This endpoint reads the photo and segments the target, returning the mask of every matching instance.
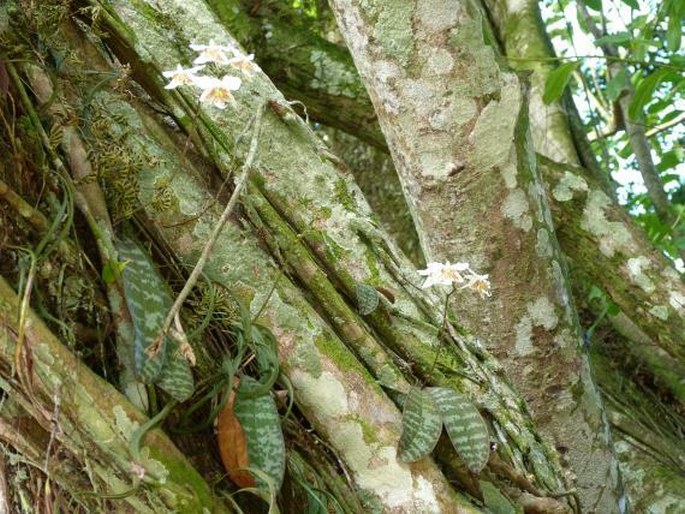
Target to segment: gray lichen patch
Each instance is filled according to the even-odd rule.
[[[600,251],[608,257],[613,257],[616,251],[623,251],[629,254],[634,244],[632,236],[623,223],[609,221],[606,212],[612,203],[611,199],[603,192],[596,190],[592,190],[588,195],[581,222],[581,227],[596,237],[599,243]]]
[[[528,304],[527,309],[534,326],[541,326],[547,330],[552,330],[558,325],[558,317],[555,311],[554,305],[550,301],[548,298],[543,296],[533,302]]]
[[[669,310],[666,306],[660,305],[655,305],[650,308],[648,312],[657,318],[666,321],[669,315]]]
[[[456,22],[462,6],[458,0],[425,0],[417,3],[415,15],[416,19],[420,22],[421,27],[426,34],[435,34],[451,28]]]
[[[338,377],[329,371],[324,371],[316,376],[297,370],[293,370],[291,374],[291,380],[297,394],[306,403],[316,408],[315,416],[320,419],[324,420],[330,418],[342,417],[351,413],[347,398],[347,391],[345,386],[341,382]]]
[[[630,279],[648,294],[650,294],[655,291],[656,287],[654,283],[643,270],[651,266],[650,260],[644,256],[640,256],[631,258],[627,261],[626,266]]]
[[[529,316],[525,316],[516,324],[516,338],[515,349],[519,356],[526,356],[532,354],[535,350],[532,339],[532,323]]]
[[[515,127],[518,120],[521,103],[521,95],[518,80],[513,74],[504,74],[500,100],[491,100],[482,110],[468,139],[473,146],[473,150],[469,159],[473,166],[484,169],[488,169],[494,166],[501,166],[510,161],[512,149],[514,142]]]
[[[587,192],[589,189],[586,181],[581,177],[568,171],[567,170],[554,188],[552,194],[555,199],[560,202],[565,202],[571,200],[574,195],[574,191]]]
[[[511,159],[506,163],[500,167],[500,173],[504,181],[505,185],[508,189],[514,189],[517,185],[517,173],[518,171],[515,162],[515,149],[513,146],[511,150],[512,154]]]
[[[394,116],[399,115],[402,102],[394,89],[394,84],[397,79],[403,75],[402,69],[393,62],[388,60],[377,60],[375,69],[376,75],[376,86],[378,90],[377,96],[380,98],[381,104],[387,114]]]
[[[523,190],[518,188],[509,192],[501,208],[502,215],[507,218],[510,219],[515,226],[527,232],[532,228],[533,221],[529,213],[529,204],[528,199]]]
[[[113,412],[116,423],[116,427],[124,441],[125,440],[129,440],[133,434],[140,426],[138,422],[130,419],[124,409],[119,405],[115,405],[113,408]]]
[[[533,328],[539,326],[549,331],[554,329],[558,325],[559,319],[555,311],[555,307],[547,297],[542,296],[527,305],[527,312],[519,321],[516,326],[516,339],[515,348],[517,353],[522,356],[530,355],[535,351],[533,341]]]
[[[440,75],[445,75],[449,74],[454,66],[454,60],[450,53],[443,49],[437,49],[428,56],[427,65],[431,74]]]
[[[413,512],[441,512],[435,489],[429,481],[420,477],[421,483],[416,485],[410,466],[402,464],[397,457],[394,445],[382,446],[370,445],[365,441],[362,427],[357,423],[350,421],[342,423],[332,438],[338,444],[348,449],[347,453],[351,458],[348,464],[355,475],[357,484],[364,489],[373,490],[383,498],[384,505],[392,509],[400,509]]]
[[[551,244],[548,230],[544,228],[540,228],[537,232],[536,249],[537,254],[542,257],[551,257],[553,253],[553,249]]]
[[[411,2],[401,2],[384,5],[384,2],[375,2],[379,8],[378,17],[378,22],[374,25],[373,37],[380,43],[387,54],[393,56],[400,63],[404,66],[407,66],[414,47],[414,40],[411,23],[414,8]]]
[[[451,136],[445,132],[441,134],[435,134],[428,142],[428,144],[420,148],[418,156],[421,166],[420,171],[423,176],[430,180],[436,180],[441,181],[446,179],[453,168],[450,161],[451,154],[450,149]]]
[[[669,294],[669,304],[678,312],[682,315],[685,315],[685,296],[679,292],[675,291],[671,291]]]

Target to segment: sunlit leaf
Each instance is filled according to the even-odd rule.
[[[621,68],[619,72],[608,82],[606,87],[607,95],[608,99],[613,102],[617,100],[621,95],[623,91],[629,88],[630,84],[630,78],[628,73],[625,68]]]
[[[362,315],[369,315],[376,309],[379,303],[379,294],[375,288],[363,283],[358,283],[356,287],[356,293],[359,313]]]
[[[271,479],[276,488],[280,489],[283,480],[285,469],[285,445],[276,403],[269,393],[258,396],[250,394],[252,389],[260,386],[259,382],[248,376],[242,376],[234,407],[234,415],[238,419],[246,437],[248,450],[249,468],[260,470]],[[257,483],[261,490],[268,488],[268,484],[262,479],[257,476]]]
[[[561,64],[560,66],[550,72],[546,80],[543,95],[543,100],[545,104],[549,104],[561,97],[564,90],[570,79],[572,73],[579,67],[580,63],[576,61]]]
[[[628,110],[629,116],[632,120],[636,120],[640,118],[644,106],[649,103],[655,90],[667,74],[669,70],[661,68],[657,70],[641,80],[637,85],[631,102]]]
[[[404,462],[413,462],[429,454],[434,448],[439,438],[442,428],[442,421],[433,397],[426,391],[417,387],[412,387],[408,394],[404,405],[402,421],[402,432],[399,444],[398,453],[399,459]]]
[[[583,3],[588,7],[596,11],[601,12],[602,10],[602,1],[600,0],[583,0]]]
[[[685,18],[685,3],[681,0],[666,0],[665,5],[664,5],[668,18],[667,32],[666,34],[668,51],[676,52],[680,49],[683,32],[683,22]]]
[[[436,387],[432,387],[425,390],[434,400],[451,441],[456,451],[472,472],[479,473],[486,465],[489,457],[490,445],[489,433],[486,424],[477,409],[468,398],[451,389]]]
[[[120,278],[122,273],[128,262],[113,261],[109,261],[104,264],[102,271],[102,278],[105,283],[110,284],[116,282],[116,280]]]
[[[637,1],[638,0],[621,0],[624,4],[632,8],[632,9],[639,10],[639,5]]]
[[[615,316],[619,314],[620,312],[620,307],[616,304],[612,302],[611,301],[607,307],[607,314],[611,316]]]
[[[681,163],[685,161],[685,151],[681,148],[675,148],[667,152],[661,154],[659,163],[656,166],[657,170],[661,172],[674,168]]]
[[[595,40],[595,45],[599,46],[604,44],[613,45],[622,45],[620,44],[631,42],[634,38],[631,33],[625,32],[619,33],[606,35]]]

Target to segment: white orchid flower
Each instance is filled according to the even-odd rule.
[[[202,77],[195,75],[206,66],[197,66],[189,68],[183,68],[179,63],[175,70],[165,71],[161,74],[166,78],[170,79],[170,81],[165,87],[165,89],[174,89],[184,85],[195,85],[197,80]]]
[[[448,260],[446,263],[432,262],[428,263],[426,270],[418,270],[417,273],[427,277],[421,288],[431,287],[434,285],[445,285],[460,284],[466,281],[464,273],[471,268],[468,263],[459,262],[452,264]]]
[[[234,76],[226,75],[220,79],[212,77],[200,77],[196,84],[202,89],[202,93],[199,99],[201,103],[211,105],[220,109],[225,109],[228,104],[234,102],[234,98],[232,92],[238,90],[242,83],[241,79]]]
[[[215,44],[212,39],[208,45],[191,44],[189,45],[191,49],[200,53],[198,57],[192,63],[198,65],[208,63],[213,63],[221,65],[228,65],[231,58],[230,55],[236,54],[236,49],[232,46]]]

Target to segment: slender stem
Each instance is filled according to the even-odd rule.
[[[440,355],[442,349],[444,345],[441,342],[441,338],[447,327],[447,321],[449,305],[449,301],[451,296],[456,290],[454,284],[452,284],[452,288],[445,298],[445,302],[443,308],[442,322],[438,332],[437,341],[439,346],[436,352],[435,357],[427,376],[431,377],[436,365]]]
[[[248,154],[243,164],[242,169],[234,190],[226,206],[212,232],[192,272],[182,290],[177,297],[166,318],[158,339],[162,339],[167,333],[185,301],[194,287],[202,272],[217,240],[236,205],[239,197],[247,182],[250,170],[257,152],[259,135],[264,107],[262,104],[256,111],[251,141]]]

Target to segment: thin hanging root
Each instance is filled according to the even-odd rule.
[[[203,271],[205,265],[219,236],[235,207],[243,189],[248,181],[250,170],[257,152],[260,131],[264,106],[260,105],[255,115],[251,141],[248,154],[243,164],[242,169],[234,190],[227,204],[203,249],[202,253],[182,290],[177,297],[165,320],[163,327],[158,337],[160,340],[168,333],[171,326],[180,309],[194,287]]]

